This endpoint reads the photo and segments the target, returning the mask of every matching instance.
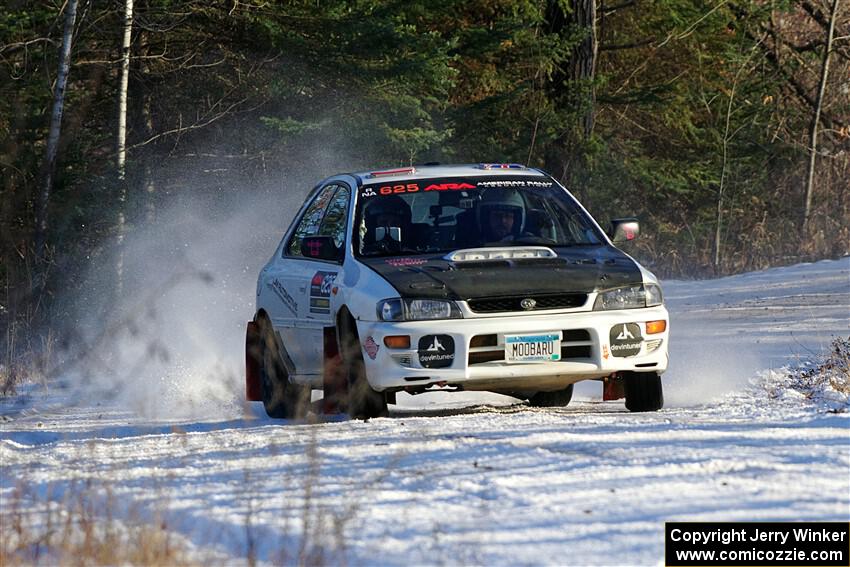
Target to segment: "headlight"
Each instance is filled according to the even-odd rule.
[[[629,309],[649,307],[660,305],[664,302],[660,286],[653,284],[648,284],[645,286],[640,285],[624,287],[606,291],[599,293],[594,305],[594,310],[612,310]]]
[[[404,320],[404,314],[402,300],[400,299],[387,299],[377,303],[377,315],[379,320],[386,321],[400,321]]]
[[[384,321],[426,320],[433,319],[446,319],[463,318],[460,311],[454,301],[419,299],[408,300],[396,299],[387,299],[379,302],[376,307],[378,319]]]

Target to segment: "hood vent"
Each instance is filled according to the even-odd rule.
[[[557,258],[557,255],[551,248],[539,246],[517,246],[515,247],[497,247],[464,249],[453,252],[444,257],[445,260],[456,263],[468,262],[472,261],[476,262],[499,261],[526,259],[546,259]]]

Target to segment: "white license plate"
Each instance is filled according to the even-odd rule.
[[[561,350],[560,345],[562,338],[562,331],[522,335],[505,335],[504,339],[505,351],[505,361],[509,363],[529,363],[557,361],[561,359]]]

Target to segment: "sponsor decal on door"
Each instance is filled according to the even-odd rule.
[[[298,313],[298,306],[295,300],[287,291],[281,282],[276,278],[267,283],[268,285],[281,301],[296,317]]]
[[[310,289],[310,313],[321,314],[330,314],[330,296],[334,281],[337,275],[337,272],[328,272],[320,271],[315,273],[311,280]]]

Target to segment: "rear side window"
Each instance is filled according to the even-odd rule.
[[[305,237],[318,235],[320,230],[325,211],[335,192],[338,186],[334,185],[329,185],[322,189],[307,208],[297,226],[285,250],[287,255],[292,256],[302,256],[301,251],[301,245],[302,241]]]
[[[318,235],[323,236],[331,236],[337,248],[341,248],[345,241],[345,230],[348,213],[348,209],[350,197],[350,188],[340,185],[330,201],[320,227]]]

